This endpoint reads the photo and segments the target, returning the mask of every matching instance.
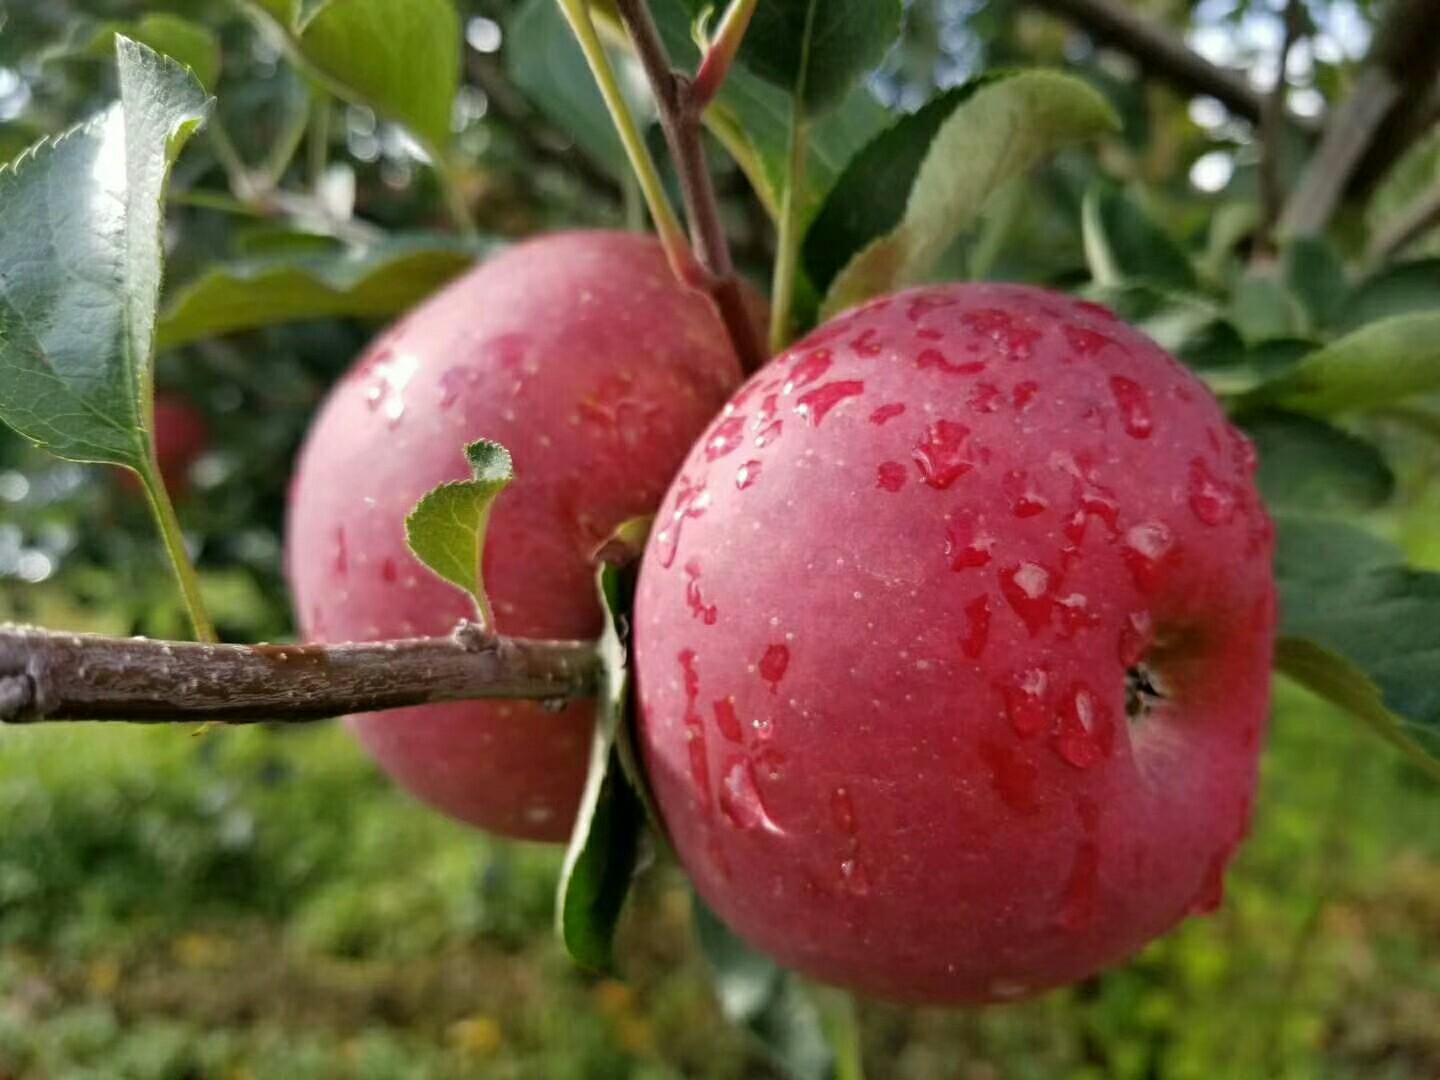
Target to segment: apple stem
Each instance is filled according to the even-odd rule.
[[[341,645],[231,645],[68,634],[11,625],[0,626],[0,722],[105,721],[145,723],[256,722],[302,723],[343,715],[435,703],[482,699],[528,700],[560,704],[594,695],[600,662],[593,642],[522,640],[490,634],[474,623],[462,623],[451,636]]]
[[[703,56],[693,83],[693,95],[696,108],[702,112],[718,95],[727,77],[747,31],[759,0],[733,0]]]
[[[753,320],[745,304],[731,254],[703,144],[702,116],[706,105],[718,91],[729,68],[729,61],[717,59],[707,72],[705,62],[696,80],[675,69],[645,0],[616,0],[616,8],[652,89],[665,138],[675,164],[696,258],[704,277],[685,282],[710,294],[746,372],[757,370],[767,357]],[[728,13],[721,31],[731,58],[738,49],[750,14],[736,10],[755,6],[751,0],[739,0]]]

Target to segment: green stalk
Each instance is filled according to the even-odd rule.
[[[664,185],[637,123],[621,91],[619,83],[591,17],[588,0],[557,0],[580,46],[607,107],[648,207],[658,236],[678,277],[689,280],[695,272],[694,258],[684,231],[665,191]]]
[[[331,114],[333,110],[331,97],[324,89],[312,83],[310,110],[312,115],[309,126],[307,153],[307,170],[308,182],[312,188],[317,188],[327,166],[329,147]]]
[[[808,134],[802,97],[797,94],[794,98],[786,188],[782,201],[772,295],[772,318],[770,332],[770,353],[777,356],[790,342],[802,233],[801,202],[808,152]]]
[[[171,499],[162,480],[152,441],[149,463],[140,476],[177,578],[181,593],[197,639],[203,642],[214,642],[218,640],[204,604],[196,571],[185,546],[182,531]]]
[[[440,149],[426,146],[426,150],[430,156],[440,190],[450,217],[457,230],[465,237],[472,238],[478,234],[477,226],[470,208],[465,199],[453,161],[443,155]]]

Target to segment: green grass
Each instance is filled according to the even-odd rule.
[[[559,852],[494,843],[416,807],[379,778],[340,729],[182,731],[85,728],[0,732],[0,1076],[23,1078],[633,1077],[754,1077],[771,1075],[743,1038],[720,1021],[689,938],[685,886],[670,867],[647,876],[622,934],[627,985],[574,972],[550,940],[551,899]],[[1217,916],[1191,921],[1123,970],[1037,1002],[976,1013],[861,1007],[871,1077],[1138,1078],[1434,1078],[1440,1066],[1440,791],[1376,741],[1292,688],[1282,687],[1256,827]]]

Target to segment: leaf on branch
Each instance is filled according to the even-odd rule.
[[[1360,530],[1336,522],[1279,518],[1278,576],[1281,590],[1282,624],[1277,659],[1278,669],[1365,721],[1440,777],[1440,583],[1440,574],[1418,571],[1404,565],[1398,552]]]
[[[1287,244],[1282,254],[1282,276],[1290,291],[1299,301],[1304,311],[1308,329],[1315,331],[1328,327],[1345,304],[1351,288],[1341,255],[1328,240],[1320,237],[1301,237]]]
[[[369,248],[316,254],[296,253],[212,265],[200,277],[173,291],[159,324],[159,346],[174,347],[200,339],[301,320],[336,317],[382,320],[406,311],[502,245],[495,241],[474,242],[437,235],[398,235]]]
[[[473,596],[484,627],[494,633],[495,627],[484,586],[482,564],[486,532],[494,502],[515,478],[510,453],[497,443],[481,440],[467,446],[464,453],[473,471],[473,479],[443,484],[426,494],[405,521],[407,541],[413,553],[436,575]]]
[[[116,57],[116,40],[123,36],[187,66],[206,90],[213,89],[221,70],[221,49],[218,39],[207,27],[172,14],[157,11],[130,21],[111,21],[87,27],[77,38],[44,53],[42,60],[82,59],[112,61]]]
[[[1440,257],[1390,265],[1369,276],[1353,288],[1335,321],[1338,329],[1349,332],[1388,317],[1440,310]]]
[[[1400,402],[1407,398],[1440,390],[1440,312],[1390,317],[1368,325],[1308,355],[1276,377],[1238,399],[1240,410],[1273,404],[1321,416],[1350,411],[1361,411]]]
[[[648,518],[625,523],[601,549],[597,583],[605,621],[598,648],[602,672],[596,702],[596,719],[589,772],[560,879],[556,910],[558,935],[570,956],[584,969],[601,972],[614,969],[613,940],[620,915],[640,859],[641,842],[650,802],[633,749],[629,657],[630,622],[639,557],[651,524]]]
[[[121,101],[91,120],[52,141],[42,141],[0,172],[0,419],[52,453],[74,460],[114,463],[146,472],[150,459],[148,424],[156,309],[162,273],[162,205],[171,165],[184,143],[208,115],[210,101],[192,74],[180,65],[125,37],[116,38]]]
[[[282,46],[341,98],[373,108],[381,116],[404,125],[433,158],[442,156],[449,142],[453,101],[459,84],[461,42],[459,20],[450,0],[326,0],[303,11],[300,0],[245,0],[250,10],[260,15],[262,24],[278,34]]]
[[[1277,410],[1264,410],[1241,416],[1240,423],[1257,447],[1260,465],[1257,481],[1268,506],[1273,510],[1293,509],[1328,514],[1369,510],[1387,503],[1394,493],[1396,479],[1375,445],[1314,417]]]
[[[921,281],[958,236],[976,220],[987,198],[1063,145],[1117,128],[1115,113],[1101,95],[1077,78],[1052,72],[1028,71],[984,79],[980,84],[950,92],[951,110],[937,129],[933,112],[904,118],[864,149],[848,167],[811,230],[822,229],[834,203],[834,220],[858,221],[852,208],[872,199],[890,207],[892,214],[837,245],[850,251],[829,251],[822,262],[832,265],[846,264],[830,286],[821,314],[828,316],[872,297]],[[916,165],[911,179],[886,174],[877,163],[915,138],[925,146],[924,155],[907,154]],[[904,192],[904,211],[895,217],[896,200],[879,189],[876,177]],[[831,247],[822,231],[813,242],[822,249]]]
[[[713,986],[724,1016],[756,1038],[772,1061],[792,1080],[829,1080],[834,1075],[835,1057],[828,1039],[821,1014],[799,978],[750,948],[730,931],[696,894],[693,900],[694,921],[698,941],[711,968]]]
[[[838,104],[865,74],[877,66],[899,34],[901,19],[901,0],[767,0],[758,4],[738,56],[739,62],[758,77],[800,98],[808,114],[817,114]]]
[[[1186,291],[1195,289],[1197,283],[1195,269],[1183,250],[1145,210],[1133,194],[1107,184],[1095,184],[1087,191],[1082,208],[1082,231],[1087,262],[1095,283],[1104,286],[1114,286],[1129,281],[1147,282],[1163,289]]]

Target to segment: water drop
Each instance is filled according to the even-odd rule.
[[[840,868],[841,881],[844,888],[853,895],[862,897],[868,895],[870,888],[869,878],[863,866],[859,863],[858,858],[850,858],[842,861]]]
[[[779,682],[783,680],[787,672],[790,661],[790,650],[785,644],[771,644],[767,648],[759,663],[759,674],[763,680],[770,683],[772,693],[777,692]]]
[[[889,403],[879,407],[872,412],[869,418],[871,423],[877,426],[883,426],[886,422],[903,414],[906,410],[906,406],[901,403]]]
[[[762,463],[758,460],[751,460],[746,462],[737,470],[735,481],[737,489],[746,490],[753,486],[758,480],[762,470]]]
[[[852,836],[857,833],[858,827],[852,797],[844,786],[835,789],[832,793],[830,805],[832,818],[837,828],[846,834]]]
[[[984,382],[975,385],[968,398],[968,404],[971,410],[983,414],[989,414],[998,411],[1004,396],[1000,388],[992,383]]]
[[[1084,840],[1077,846],[1073,863],[1063,894],[1061,907],[1057,917],[1058,924],[1064,929],[1077,932],[1088,928],[1093,919],[1099,867],[1099,847],[1093,840]]]
[[[1087,328],[1075,325],[1066,325],[1063,331],[1067,344],[1082,357],[1092,357],[1111,345],[1116,345],[1113,339]]]
[[[342,578],[348,575],[348,551],[345,529],[341,527],[336,529],[336,543],[333,567],[335,575]]]
[[[717,605],[705,603],[699,582],[701,572],[698,560],[692,560],[685,565],[684,570],[686,577],[686,602],[691,614],[705,625],[715,625],[718,619]]]
[[[1235,516],[1237,501],[1233,489],[1213,475],[1202,458],[1197,457],[1191,460],[1189,471],[1189,501],[1192,511],[1201,522],[1210,526],[1227,525]]]
[[[1120,411],[1127,434],[1138,439],[1148,439],[1153,431],[1153,421],[1150,410],[1149,400],[1145,390],[1137,383],[1123,376],[1115,375],[1110,380],[1112,394]]]
[[[1118,320],[1118,315],[1111,309],[1103,305],[1087,300],[1078,300],[1075,304],[1076,309],[1084,313],[1105,321],[1114,322]]]
[[[757,783],[752,762],[747,757],[733,756],[727,761],[722,778],[720,797],[720,810],[725,819],[737,829],[748,830],[759,828],[772,833],[780,832],[771,819],[762,799]]]
[[[995,541],[993,537],[979,534],[968,517],[960,516],[951,521],[947,529],[945,552],[953,571],[982,567],[991,562]]]
[[[1149,611],[1140,611],[1129,614],[1122,628],[1118,644],[1118,656],[1122,667],[1129,669],[1138,664],[1146,655],[1154,641],[1154,632],[1153,619]]]
[[[848,398],[861,395],[864,391],[864,382],[857,380],[849,380],[829,383],[805,394],[798,399],[795,411],[813,426],[818,427],[830,411]]]
[[[1022,323],[1009,313],[999,309],[980,309],[968,312],[961,316],[961,322],[974,333],[989,339],[1012,361],[1029,360],[1035,346],[1043,336],[1041,331]]]
[[[1012,392],[1012,404],[1016,411],[1022,413],[1028,410],[1033,403],[1040,389],[1039,383],[1028,380],[1017,383]]]
[[[1113,746],[1113,720],[1108,710],[1084,684],[1076,684],[1062,700],[1059,729],[1055,738],[1055,749],[1062,759],[1075,768],[1083,770],[1091,768],[1108,755]]]
[[[982,759],[990,770],[992,786],[1005,804],[1019,813],[1030,814],[1038,810],[1039,804],[1036,786],[1040,771],[1033,763],[1024,759],[1016,749],[991,740],[983,740],[978,747]]]
[[[940,349],[931,348],[920,351],[916,359],[916,367],[920,369],[937,369],[950,374],[971,375],[985,371],[987,366],[984,361],[969,361],[958,363],[951,363]]]
[[[966,620],[966,632],[960,643],[964,654],[972,659],[978,659],[984,652],[988,639],[991,613],[988,598],[982,595],[969,602],[964,609]]]
[[[713,428],[710,436],[705,445],[705,456],[708,461],[714,461],[731,453],[741,445],[744,435],[745,419],[744,415],[734,415],[722,420]]]
[[[398,568],[394,558],[387,558],[383,560],[381,568],[381,577],[384,582],[391,583],[395,582],[398,577]]]
[[[684,719],[687,748],[692,780],[703,807],[709,809],[712,803],[706,740],[703,719],[698,709],[699,681],[696,653],[691,649],[684,649],[678,655],[687,698]]]
[[[872,327],[865,330],[851,342],[851,348],[859,356],[865,358],[874,358],[881,354],[883,347],[878,338],[878,330]]]
[[[1006,713],[1017,735],[1023,738],[1028,738],[1043,731],[1050,719],[1047,701],[1049,674],[1044,668],[1031,668],[1020,671],[1007,683],[999,686],[1004,700]]]
[[[877,471],[877,487],[890,492],[899,492],[904,486],[907,479],[907,471],[902,463],[894,461],[886,461],[879,465]]]
[[[833,353],[828,349],[818,349],[803,357],[792,369],[783,391],[787,395],[818,380],[828,372],[833,362]]]
[[[1054,580],[1054,574],[1039,563],[1025,562],[1003,569],[999,576],[1002,594],[1033,636],[1037,635],[1048,624],[1055,602],[1051,591]]]
[[[1123,558],[1138,588],[1145,592],[1153,592],[1160,584],[1166,563],[1176,555],[1175,541],[1172,533],[1166,525],[1157,521],[1148,521],[1131,527],[1125,534],[1125,547]]]
[[[679,481],[673,506],[668,516],[662,516],[663,526],[655,537],[659,546],[661,565],[668,569],[673,565],[677,555],[683,527],[687,520],[703,516],[710,503],[710,497],[703,482],[694,485],[687,477],[682,475]]]
[[[945,490],[951,487],[956,481],[974,468],[974,462],[969,459],[968,442],[971,430],[963,425],[942,419],[929,426],[924,437],[914,450],[914,458],[926,483],[937,490]]]

